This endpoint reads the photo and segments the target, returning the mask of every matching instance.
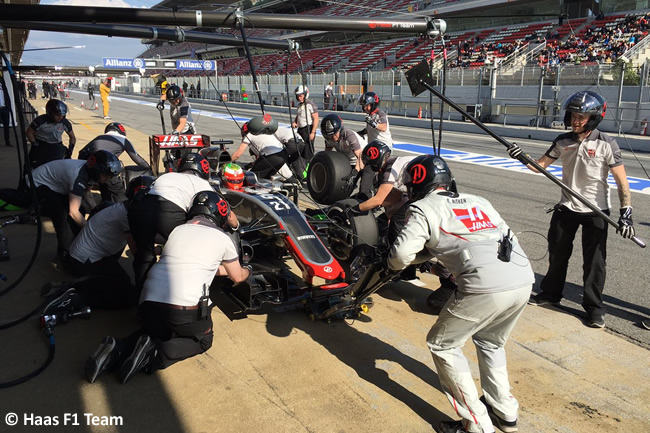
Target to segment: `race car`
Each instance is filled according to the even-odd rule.
[[[380,253],[375,242],[358,239],[354,232],[357,227],[368,226],[368,217],[376,227],[375,219],[369,215],[346,220],[341,211],[345,203],[322,210],[318,209],[306,213],[300,210],[292,196],[295,185],[262,181],[246,185],[242,190],[221,189],[242,224],[238,234],[242,261],[252,266],[252,275],[246,282],[236,285],[224,278],[218,278],[213,288],[219,290],[229,298],[231,305],[219,304],[220,308],[231,318],[256,310],[267,304],[304,307],[313,319],[339,319],[357,316],[368,308],[367,296],[395,277],[384,269],[385,259]],[[327,212],[331,213],[334,218],[328,218]]]
[[[150,143],[152,150],[152,165],[157,167],[160,150],[198,151],[208,157],[211,167],[211,183],[223,193],[240,221],[241,227],[234,239],[239,248],[242,262],[252,266],[252,276],[245,282],[234,286],[227,278],[216,278],[213,291],[221,291],[232,302],[218,306],[232,318],[260,308],[265,304],[304,306],[314,319],[325,319],[355,317],[367,308],[367,296],[391,279],[383,268],[385,261],[379,260],[376,248],[380,238],[374,216],[368,215],[348,217],[345,213],[346,208],[357,203],[353,200],[342,200],[326,208],[303,212],[298,206],[298,185],[277,180],[258,180],[252,172],[245,173],[244,187],[236,190],[221,187],[220,167],[231,160],[223,142],[217,147],[208,147],[209,136],[152,136]],[[362,254],[357,254],[361,247],[368,247]],[[174,166],[166,164],[166,171]],[[175,159],[173,154],[167,161]]]

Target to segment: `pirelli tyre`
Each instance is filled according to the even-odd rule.
[[[341,179],[350,174],[351,168],[349,160],[344,154],[334,151],[322,151],[313,156],[309,164],[307,179],[307,184],[311,197],[318,203],[328,205],[349,197],[349,193],[345,188],[347,183]]]
[[[355,251],[361,246],[365,245],[374,247],[380,245],[379,229],[374,215],[371,211],[364,215],[355,215],[349,218],[347,217],[345,212],[347,208],[357,205],[359,201],[348,198],[334,203],[327,210],[327,215],[334,223],[329,225],[327,238],[330,250],[333,256],[338,260],[342,262],[350,262],[355,256]]]

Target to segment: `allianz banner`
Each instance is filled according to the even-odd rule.
[[[129,69],[139,69],[145,67],[145,63],[143,59],[138,58],[134,59],[116,58],[103,58],[103,66],[106,68]]]
[[[207,60],[204,61],[200,60],[176,60],[176,68],[179,70],[197,70],[214,71],[216,67],[216,62]]]

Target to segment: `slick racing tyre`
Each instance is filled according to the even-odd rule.
[[[340,179],[350,174],[351,170],[349,159],[344,154],[334,151],[322,151],[314,155],[309,164],[307,179],[307,185],[311,196],[317,203],[324,204],[331,204],[348,197],[348,191],[345,190],[346,182]]]
[[[355,215],[348,219],[345,213],[346,209],[360,203],[354,199],[345,199],[337,202],[330,206],[327,212],[328,217],[335,223],[330,226],[328,230],[328,241],[331,253],[338,260],[344,262],[349,262],[354,258],[356,249],[364,244],[372,247],[380,245],[380,237],[377,222],[373,213],[369,212],[364,215]]]

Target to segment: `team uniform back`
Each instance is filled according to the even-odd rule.
[[[175,228],[170,235],[166,243],[159,261],[152,267],[147,276],[143,289],[140,302],[150,301],[182,306],[195,306],[203,295],[204,285],[210,286],[221,263],[236,261],[239,257],[234,244],[225,232],[212,226],[196,223],[197,218],[187,223]]]
[[[94,263],[99,261],[104,258],[122,253],[127,243],[126,238],[126,234],[130,231],[127,216],[127,210],[124,203],[117,203],[102,210],[95,214],[82,229],[70,246],[69,253],[70,256],[82,263]]]
[[[91,181],[86,168],[85,170],[86,161],[80,160],[55,160],[42,165],[33,170],[32,174],[34,181],[35,187],[45,186],[57,193],[64,195],[73,194],[82,197]]]
[[[119,158],[125,151],[133,161],[140,167],[144,169],[149,169],[149,165],[137,152],[130,141],[124,136],[116,132],[108,132],[110,133],[100,135],[92,140],[83,148],[79,151],[78,158],[80,159],[87,160],[90,155],[99,150],[105,150],[110,152]]]
[[[534,282],[534,275],[528,259],[514,237],[510,263],[497,259],[497,244],[508,231],[507,225],[488,201],[480,197],[468,194],[453,196],[446,192],[442,193],[432,192],[423,199],[411,204],[407,213],[407,223],[395,243],[393,250],[401,253],[391,258],[393,263],[411,263],[421,248],[421,242],[425,240],[424,245],[431,255],[438,257],[455,276],[460,292],[469,293],[494,293],[517,289]]]
[[[161,197],[168,201],[173,203],[186,212],[188,211],[191,206],[194,195],[201,191],[211,191],[213,188],[208,181],[191,174],[170,172],[172,173],[166,173],[158,177],[147,194]]]

